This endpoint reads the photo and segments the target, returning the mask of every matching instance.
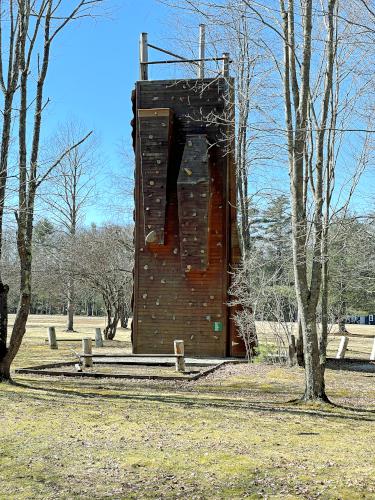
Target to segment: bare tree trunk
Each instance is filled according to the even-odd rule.
[[[72,277],[70,277],[68,282],[67,289],[67,326],[66,331],[70,332],[74,332],[74,324],[75,302],[75,288],[74,281]]]
[[[297,362],[300,367],[304,367],[305,366],[304,359],[304,348],[302,326],[301,321],[299,316],[298,319],[298,334],[296,344],[296,346]]]
[[[120,320],[120,324],[121,328],[128,328],[129,314],[126,307],[122,307],[121,310]]]
[[[339,333],[344,334],[349,332],[346,328],[346,302],[340,302],[340,307],[339,309],[337,323],[338,323]]]
[[[0,360],[5,355],[6,351],[6,345],[8,322],[8,297],[9,287],[0,282]]]
[[[7,351],[6,341],[7,339],[8,315],[8,301],[7,303],[9,287],[0,283],[0,361],[0,381],[4,380],[8,380],[10,377],[10,363],[3,362]]]
[[[103,333],[106,340],[113,340],[116,334],[118,324],[120,317],[117,309],[114,313],[112,318],[112,308],[110,307],[108,308],[107,309],[107,323],[104,329]]]
[[[321,316],[322,330],[320,340],[320,351],[321,365],[325,367],[326,359],[326,355],[328,339],[328,324],[329,320],[328,315],[329,282],[328,265],[328,221],[326,221],[327,225],[326,224],[323,232],[322,247],[322,254],[323,258],[322,267],[322,278],[321,301]]]

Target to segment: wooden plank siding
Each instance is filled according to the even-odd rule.
[[[145,234],[149,228],[145,227],[145,191],[150,195],[149,187],[144,188],[142,174],[142,154],[149,151],[144,151],[145,142],[140,140],[139,122],[133,120],[136,159],[135,176],[135,256],[132,339],[134,354],[171,354],[175,338],[185,341],[185,353],[189,356],[223,357],[231,355],[244,356],[244,349],[234,332],[227,303],[227,294],[230,266],[238,261],[238,243],[236,237],[235,190],[235,168],[232,154],[227,152],[223,138],[228,132],[225,117],[225,102],[228,97],[226,80],[219,78],[213,80],[143,81],[136,83],[134,110],[135,117],[144,110],[161,109],[170,109],[173,114],[173,132],[170,143],[166,190],[164,241],[145,241]],[[184,245],[181,224],[185,222],[180,200],[180,208],[178,201],[178,180],[182,159],[188,136],[196,137],[196,133],[204,136],[208,144],[208,175],[206,185],[209,200],[207,224],[197,223],[197,237],[200,244],[206,247],[202,265],[195,265],[197,248]],[[142,137],[147,137],[147,123],[142,123]],[[185,215],[193,209],[189,201]],[[192,265],[187,267],[191,250]],[[213,114],[224,119],[220,120],[213,119]],[[148,173],[147,182],[152,179]]]

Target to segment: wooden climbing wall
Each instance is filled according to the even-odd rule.
[[[133,135],[136,157],[135,180],[135,255],[132,338],[134,353],[172,354],[174,339],[184,339],[186,355],[221,357],[244,355],[245,349],[230,318],[231,312],[227,305],[230,268],[238,262],[239,254],[236,227],[235,198],[235,169],[229,145],[232,130],[228,126],[231,109],[226,80],[219,78],[214,80],[142,81],[137,82],[133,100],[134,117],[133,124]]]

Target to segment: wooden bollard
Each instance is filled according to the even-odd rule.
[[[92,352],[92,342],[91,338],[87,337],[82,339],[83,360],[83,366],[86,367],[92,367],[93,365]]]
[[[58,349],[58,345],[57,343],[55,327],[48,327],[48,337],[49,345],[51,349]]]
[[[370,361],[375,361],[375,339],[374,337],[373,345],[370,357]]]
[[[103,347],[103,342],[102,333],[100,328],[96,328],[95,331],[95,345],[98,349],[99,348]]]
[[[345,356],[349,339],[347,336],[341,336],[339,345],[336,357],[336,359],[343,359]]]
[[[176,357],[176,371],[181,372],[185,372],[185,368],[184,347],[184,341],[182,340],[175,340],[174,343],[174,353]]]

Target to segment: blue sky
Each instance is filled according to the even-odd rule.
[[[52,135],[57,131],[59,123],[76,120],[84,124],[87,129],[94,130],[99,139],[101,154],[103,177],[100,181],[103,187],[100,196],[101,201],[88,210],[87,222],[101,222],[107,219],[111,211],[112,204],[106,195],[109,184],[110,173],[132,177],[133,169],[130,136],[131,105],[130,95],[139,74],[138,53],[139,34],[143,31],[149,32],[149,42],[187,54],[184,48],[184,38],[197,38],[198,22],[191,19],[192,30],[180,30],[180,39],[176,40],[176,15],[156,0],[107,0],[107,4],[111,11],[110,15],[91,20],[87,19],[74,22],[58,37],[52,51],[50,67],[46,89],[46,96],[50,97],[51,103],[46,110],[44,126],[45,136]],[[163,68],[155,66],[150,67],[151,78],[157,78],[167,71],[172,78],[175,71],[181,76],[181,67],[167,67]],[[360,184],[359,191],[362,195],[362,203],[368,204],[368,174]],[[128,185],[123,188],[123,198],[130,206],[133,200]],[[120,149],[125,147],[130,159],[126,161],[121,157]],[[282,177],[286,179],[283,185],[287,192],[288,188],[286,170]],[[121,197],[122,185],[119,181],[117,192]],[[276,179],[280,179],[282,174],[275,172]],[[105,210],[103,204],[111,205],[109,210]],[[157,54],[151,53],[149,58],[157,58]]]
[[[91,20],[87,19],[74,22],[57,38],[53,47],[45,95],[51,98],[51,102],[45,114],[44,130],[46,136],[54,134],[59,124],[71,120],[76,120],[97,134],[105,165],[104,170],[119,173],[127,169],[130,176],[132,165],[125,166],[119,151],[123,144],[130,148],[130,131],[131,109],[130,94],[139,73],[138,58],[138,43],[140,31],[148,31],[154,43],[162,43],[168,11],[155,0],[107,0],[111,11],[110,15]],[[105,216],[101,210],[93,209],[89,210],[88,221],[101,221]],[[157,69],[153,67],[153,74],[157,76]]]

